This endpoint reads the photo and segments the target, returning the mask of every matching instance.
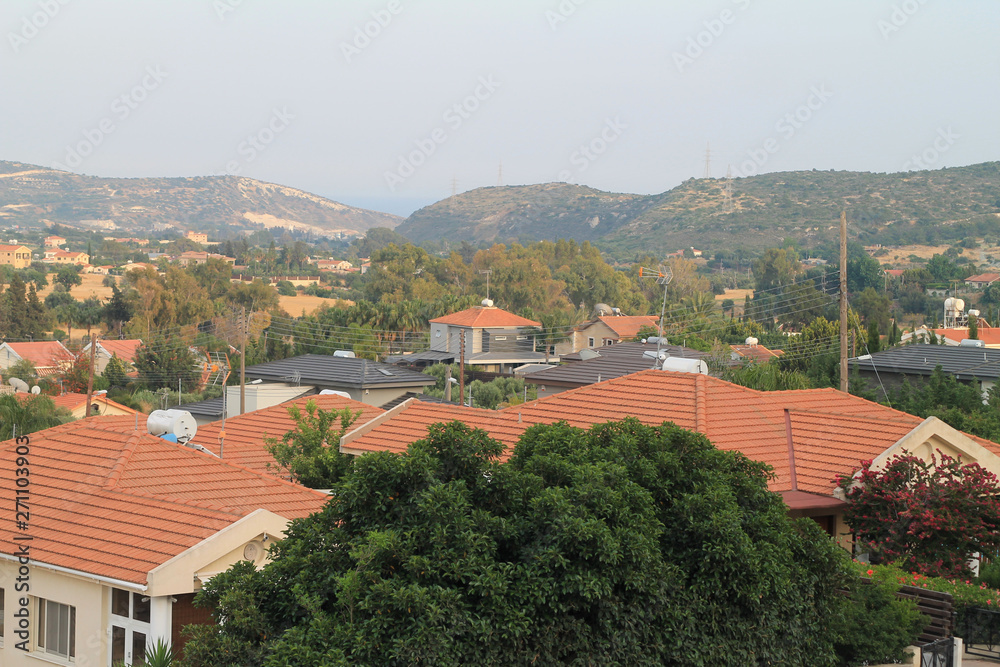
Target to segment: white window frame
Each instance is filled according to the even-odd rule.
[[[138,620],[134,618],[136,596],[145,597],[144,593],[122,589],[116,589],[111,587],[111,593],[108,597],[108,621],[109,625],[108,630],[109,641],[108,646],[108,667],[112,666],[113,639],[112,628],[116,626],[125,630],[125,650],[124,661],[125,665],[132,665],[134,658],[132,651],[134,632],[141,632],[146,638],[146,648],[148,649],[151,636],[151,623]],[[129,615],[125,617],[113,613],[113,602],[115,589],[129,594]]]
[[[592,348],[595,347],[595,338],[591,337],[588,337],[588,348]]]
[[[75,650],[76,646],[76,611],[75,606],[43,598],[37,596],[35,610],[37,621],[37,630],[34,649],[36,653],[40,653],[63,664],[76,664]],[[57,608],[66,608],[68,625],[65,636],[67,651],[65,655],[42,644],[52,644],[45,627],[49,619],[50,610],[46,605],[53,605]],[[57,642],[64,637],[56,637]]]

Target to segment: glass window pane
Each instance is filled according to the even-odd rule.
[[[112,602],[111,613],[118,616],[129,617],[129,592],[115,588],[112,588]]]
[[[125,657],[125,651],[126,633],[125,629],[117,626],[112,626],[112,664],[116,664],[124,661]]]
[[[68,641],[69,633],[69,607],[65,605],[54,603],[56,610],[58,610],[58,638],[57,653],[62,656],[69,656],[69,651]]]
[[[132,616],[135,620],[148,623],[150,620],[150,602],[149,598],[139,593],[133,593],[133,614]],[[145,597],[145,601],[142,600]]]
[[[45,648],[46,644],[45,639],[46,615],[46,604],[44,600],[39,600],[38,609],[39,618],[38,623],[39,629],[37,643],[40,648]]]
[[[146,636],[144,633],[133,631],[132,644],[132,665],[142,665],[145,661]]]
[[[46,637],[46,645],[52,652],[58,652],[59,648],[58,638],[59,622],[59,613],[58,606],[50,601],[45,601],[46,611],[46,621],[44,630]]]
[[[69,608],[69,615],[70,619],[69,624],[69,657],[74,658],[75,656],[75,622],[76,618],[75,607],[71,606]]]

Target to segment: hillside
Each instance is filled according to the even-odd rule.
[[[847,209],[851,235],[864,242],[886,244],[1000,234],[1000,162],[929,171],[888,174],[825,171],[784,172],[737,179],[691,179],[660,195],[613,194],[579,186],[556,184],[483,188],[457,195],[415,212],[396,231],[418,242],[428,240],[506,241],[569,238],[592,241],[613,255],[660,254],[693,245],[713,249],[763,249],[791,237],[807,248],[836,238],[840,210]]]
[[[218,176],[175,178],[105,178],[81,175],[21,163],[0,161],[0,225],[36,227],[54,222],[82,228],[98,228],[142,232],[171,228],[213,231],[275,227],[304,230],[316,235],[356,235],[372,227],[395,227],[402,219],[393,215],[351,207],[296,189],[236,176]]]

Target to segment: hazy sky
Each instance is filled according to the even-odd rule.
[[[235,173],[299,188],[347,203],[403,214],[459,191],[497,184],[500,163],[505,185],[564,180],[613,191],[657,194],[705,172],[705,145],[711,144],[711,175],[806,169],[886,171],[954,166],[1000,159],[1000,4],[994,0],[714,0],[703,2],[611,0],[320,1],[282,0],[1,0],[0,13],[0,157],[101,176],[182,176]]]

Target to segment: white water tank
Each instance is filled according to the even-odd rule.
[[[981,312],[977,309],[971,309],[968,311],[968,315],[971,316],[979,317]]]
[[[960,312],[964,310],[965,306],[964,300],[959,298],[955,298],[953,302],[953,306],[956,311]]]
[[[984,341],[976,339],[962,339],[960,342],[960,346],[965,347],[986,348]]]
[[[745,339],[745,343],[747,346],[754,347],[758,345],[759,341],[756,337],[749,337]]]
[[[682,372],[708,375],[708,367],[705,361],[700,359],[673,357],[668,357],[663,361],[662,370],[667,371]]]
[[[185,443],[194,438],[197,432],[197,423],[191,413],[181,410],[172,409],[168,410],[154,410],[147,419],[147,430],[149,434],[160,437],[166,437],[171,440],[175,438],[178,443]]]
[[[956,300],[952,297],[947,297],[944,302],[944,308],[947,310],[954,310],[954,305]]]
[[[493,307],[494,303],[491,299],[484,299],[480,304],[484,307],[489,308]]]

